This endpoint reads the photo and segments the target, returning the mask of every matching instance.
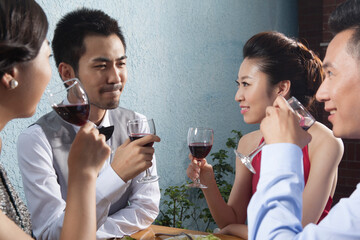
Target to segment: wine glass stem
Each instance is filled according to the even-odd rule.
[[[150,170],[148,169],[146,169],[146,173],[145,176],[146,178],[151,176]]]
[[[200,182],[200,178],[197,178],[193,181],[197,184],[202,184]]]
[[[251,162],[255,156],[262,150],[262,147],[266,144],[264,140],[258,147],[251,152],[248,156],[250,158]]]
[[[193,181],[197,184],[201,184],[200,179],[200,171],[199,173],[199,177],[198,177]],[[200,168],[201,161],[196,159],[197,164]]]

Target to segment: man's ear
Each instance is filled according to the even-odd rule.
[[[289,80],[284,80],[278,83],[278,90],[277,94],[282,96],[286,98],[290,93],[291,81]]]
[[[61,62],[58,67],[58,70],[61,77],[63,81],[73,78],[75,78],[75,72],[72,66],[66,63],[62,62]]]

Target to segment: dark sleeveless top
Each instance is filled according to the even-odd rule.
[[[253,159],[252,164],[257,174],[253,174],[252,181],[252,194],[256,193],[257,186],[259,179],[260,175],[261,155],[261,150]],[[305,186],[306,184],[309,176],[310,168],[310,163],[308,151],[308,146],[306,146],[302,149],[303,155],[303,160],[304,176]],[[322,214],[319,219],[318,223],[325,217],[326,217],[331,208],[332,203],[333,199],[330,195],[329,198],[324,210],[323,210]],[[260,144],[265,140],[262,137]]]
[[[0,209],[2,213],[3,213],[29,235],[32,235],[32,228],[30,219],[30,215],[25,204],[24,204],[11,184],[3,167],[0,164]]]

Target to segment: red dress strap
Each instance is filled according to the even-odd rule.
[[[261,150],[253,159],[252,164],[257,174],[253,174],[252,179],[252,193],[253,195],[256,191],[256,190],[260,175],[261,157]],[[303,160],[304,176],[305,186],[306,184],[309,176],[310,168],[310,162],[308,150],[308,145],[307,145],[302,149],[303,155]],[[332,199],[330,195],[329,198],[325,208],[319,220],[319,222],[327,215],[330,209],[332,204]],[[262,138],[259,144],[260,145],[264,140],[264,138]]]

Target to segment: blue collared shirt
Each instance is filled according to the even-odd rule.
[[[247,212],[248,218],[249,239],[282,239],[286,240],[293,239],[302,239],[306,240],[321,239],[339,239],[343,240],[352,239],[360,239],[360,184],[358,184],[356,189],[349,198],[342,199],[337,205],[332,208],[327,217],[322,220],[318,225],[309,224],[303,229],[301,224],[302,208],[302,193],[304,188],[304,184],[302,160],[302,152],[300,148],[293,144],[281,143],[277,144],[266,145],[262,150],[262,159],[260,177],[256,192],[250,201]]]

